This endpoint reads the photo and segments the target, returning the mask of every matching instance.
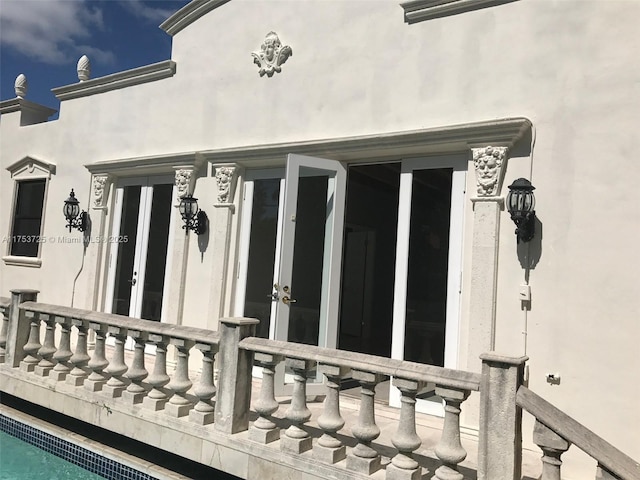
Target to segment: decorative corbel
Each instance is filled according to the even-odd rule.
[[[477,196],[483,198],[499,196],[502,185],[507,157],[508,147],[499,147],[487,146],[480,148],[472,148],[473,158],[476,174]]]
[[[112,174],[94,174],[92,181],[92,194],[93,200],[91,205],[94,210],[106,209],[107,207],[108,194],[113,178]]]
[[[261,50],[252,53],[254,62],[259,68],[259,75],[262,76],[272,77],[276,73],[281,72],[282,66],[292,54],[292,50],[290,46],[286,45],[282,45],[278,36],[275,32],[271,31],[266,36],[261,46]]]
[[[180,200],[187,194],[192,194],[195,186],[194,175],[195,169],[191,166],[178,166],[174,167],[175,173],[176,199],[175,204],[176,208],[180,204]]]
[[[217,197],[218,203],[214,206],[219,207],[233,207],[233,202],[238,170],[237,166],[233,165],[222,165],[218,166],[214,166],[216,179],[218,188],[218,195]]]

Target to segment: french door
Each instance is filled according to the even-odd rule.
[[[115,191],[115,205],[111,236],[111,249],[109,259],[108,278],[105,311],[142,319],[161,321],[166,282],[167,254],[172,239],[170,226],[172,208],[173,180],[172,176],[153,176],[120,180]]]

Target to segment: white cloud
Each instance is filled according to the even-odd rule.
[[[121,0],[120,5],[126,10],[133,15],[150,22],[154,22],[159,24],[163,22],[175,12],[175,9],[170,9],[153,7],[149,5],[154,3],[159,4],[165,3],[161,0],[149,1],[145,2],[141,0]]]
[[[65,64],[74,63],[83,54],[90,52],[95,59],[111,65],[115,60],[113,52],[84,46],[83,42],[89,41],[93,31],[104,28],[102,12],[99,8],[91,7],[90,2],[82,0],[0,0],[0,45],[4,48],[11,48],[24,55],[49,64]]]

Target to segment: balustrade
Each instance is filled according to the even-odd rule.
[[[55,365],[52,358],[56,350],[54,342],[55,340],[55,318],[53,315],[45,314],[40,314],[40,320],[45,322],[46,328],[43,344],[37,353],[41,360],[36,366],[34,371],[38,375],[43,377],[48,375]]]
[[[195,348],[199,350],[203,356],[201,373],[200,378],[194,389],[194,393],[199,400],[193,409],[189,413],[190,420],[202,425],[213,424],[215,408],[212,399],[216,393],[216,388],[214,384],[214,359],[218,349],[217,345],[201,343],[196,343]]]
[[[352,429],[352,433],[358,441],[357,445],[347,457],[347,468],[354,471],[370,475],[381,468],[381,458],[375,449],[371,447],[371,442],[380,436],[380,430],[375,421],[375,412],[374,408],[375,388],[377,384],[384,380],[386,376],[380,374],[359,370],[352,370],[352,378],[359,382],[361,391],[360,400],[360,408],[358,422]]]
[[[58,350],[53,354],[53,359],[56,363],[52,371],[50,372],[49,377],[57,381],[64,381],[71,370],[69,363],[68,363],[73,354],[71,350],[71,322],[70,318],[57,316],[55,318],[56,323],[60,325],[60,340]]]
[[[311,412],[308,408],[306,402],[306,383],[309,371],[315,363],[309,360],[290,358],[285,358],[285,365],[293,370],[294,373],[293,378],[294,382],[291,403],[285,414],[287,419],[292,423],[285,431],[285,435],[281,440],[281,448],[285,451],[297,453],[301,453],[312,448],[312,439],[307,431],[302,427],[311,417]]]
[[[274,393],[274,382],[275,368],[278,363],[282,361],[283,357],[279,355],[262,353],[255,353],[255,364],[262,367],[262,378],[260,394],[253,406],[259,417],[249,429],[249,439],[265,444],[270,443],[280,438],[280,431],[273,420],[272,415],[279,409],[279,403],[276,401]]]
[[[195,345],[193,341],[177,338],[171,338],[169,342],[177,348],[177,362],[174,374],[168,386],[173,393],[165,407],[165,413],[171,416],[178,418],[189,414],[193,404],[187,396],[187,391],[192,387],[192,383],[189,378],[188,372],[189,350]]]
[[[570,443],[565,440],[552,430],[537,420],[536,421],[533,434],[533,440],[535,444],[539,446],[543,453],[542,462],[542,474],[539,480],[561,480],[561,468],[562,462],[560,458],[563,453],[569,449]]]
[[[128,334],[135,341],[134,350],[134,357],[131,366],[127,371],[126,376],[130,381],[122,395],[129,403],[134,404],[141,403],[146,393],[146,389],[142,385],[142,381],[148,376],[148,372],[145,368],[144,358],[146,339],[147,336],[145,332],[129,329]]]
[[[152,387],[143,401],[143,406],[154,411],[163,410],[168,400],[168,395],[163,387],[169,383],[170,379],[166,369],[167,348],[168,340],[166,336],[155,334],[149,334],[148,341],[153,344],[156,348],[154,367],[152,374],[148,377],[147,381]]]
[[[87,368],[88,370],[87,364],[90,359],[87,349],[87,325],[83,320],[73,318],[71,324],[77,328],[77,336],[75,352],[69,360],[70,363],[74,366],[66,378],[65,383],[77,386],[83,385],[88,375]]]
[[[326,385],[327,391],[325,400],[323,413],[318,417],[317,423],[323,431],[323,435],[319,439],[313,450],[314,457],[327,463],[334,464],[346,458],[346,448],[337,437],[337,432],[343,428],[345,422],[340,413],[340,399],[339,392],[341,380],[350,372],[349,368],[332,365],[323,364],[319,364],[318,369],[327,378]]]
[[[106,326],[98,323],[90,322],[89,327],[95,333],[95,343],[93,353],[87,366],[92,370],[88,377],[84,382],[85,389],[93,392],[100,391],[107,380],[107,376],[103,371],[109,364],[105,354],[106,338]]]
[[[6,349],[7,335],[9,322],[9,318],[10,298],[1,297],[0,300],[0,318],[1,322],[0,327],[0,363],[5,363]]]
[[[24,314],[30,323],[29,336],[27,342],[24,346],[23,349],[26,356],[20,363],[20,369],[27,372],[33,372],[36,366],[40,361],[37,355],[38,350],[41,348],[40,339],[40,323],[39,314],[25,310]]]

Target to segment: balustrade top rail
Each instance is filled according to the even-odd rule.
[[[320,347],[311,345],[249,337],[240,342],[239,348],[262,353],[279,355],[289,358],[312,360],[322,364],[332,365],[370,372],[411,380],[436,383],[438,385],[466,390],[478,391],[480,387],[481,374],[457,370],[360,353]]]
[[[0,308],[5,309],[9,308],[11,303],[11,299],[7,297],[0,297]]]
[[[551,404],[524,386],[519,386],[515,403],[531,414],[540,422],[566,440],[575,445],[597,461],[611,472],[620,478],[627,479],[640,479],[640,464]]]
[[[197,343],[212,344],[219,345],[219,334],[213,331],[200,328],[169,324],[148,320],[138,319],[116,314],[112,314],[35,302],[23,302],[19,308],[24,311],[82,320],[95,323],[118,327],[132,331],[138,331],[165,336],[178,339],[191,340]]]

